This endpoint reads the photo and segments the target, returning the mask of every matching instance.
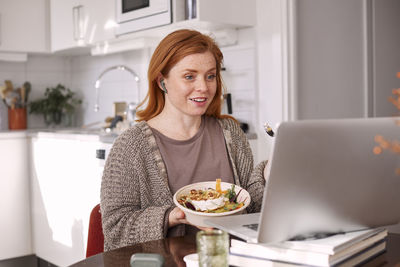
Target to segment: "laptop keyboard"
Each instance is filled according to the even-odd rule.
[[[258,225],[260,224],[256,223],[254,224],[250,224],[242,225],[245,227],[255,231],[258,231]]]

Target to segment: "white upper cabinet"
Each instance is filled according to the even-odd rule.
[[[90,45],[115,38],[115,28],[116,24],[115,19],[115,0],[84,0],[84,6],[87,13],[87,24],[85,38],[85,42]]]
[[[114,38],[115,19],[115,1],[111,0],[51,0],[51,43],[53,52],[74,48],[87,46],[98,42]]]
[[[49,16],[48,9],[48,0],[11,0],[0,0],[0,52],[50,52],[49,37],[49,25],[48,20]]]
[[[50,10],[51,38],[51,49],[53,52],[77,47],[84,46],[85,30],[85,16],[86,12],[82,0],[50,0]]]

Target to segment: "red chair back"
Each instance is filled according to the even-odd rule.
[[[97,204],[92,210],[90,215],[88,231],[87,249],[86,253],[86,257],[89,257],[96,254],[101,253],[104,251],[104,237],[102,227],[102,220],[100,208],[100,204]]]

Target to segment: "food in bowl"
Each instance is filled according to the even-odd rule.
[[[221,179],[217,179],[215,189],[211,188],[201,189],[194,189],[190,190],[189,194],[184,194],[179,197],[178,202],[183,206],[189,209],[201,212],[214,213],[220,213],[234,210],[240,208],[244,205],[244,201],[240,202],[236,200],[242,189],[236,195],[234,183],[229,189],[222,191],[220,186],[221,182]]]
[[[227,216],[235,214],[235,215],[243,213],[250,203],[251,198],[248,192],[239,186],[226,182],[222,182],[218,179],[217,181],[202,182],[188,185],[181,188],[174,194],[173,200],[176,206],[180,208],[185,213],[186,219],[188,222],[194,225],[204,227],[210,227],[209,222],[213,220],[216,217]],[[197,208],[193,205],[193,201],[202,201],[201,204],[197,204]],[[203,195],[208,197],[200,199]],[[212,197],[208,193],[212,193]],[[234,201],[226,201],[230,199]],[[195,199],[190,199],[191,196]],[[209,204],[213,202],[215,204]]]

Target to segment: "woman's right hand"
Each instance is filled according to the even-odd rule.
[[[180,224],[185,223],[183,224],[188,224],[188,222],[185,217],[185,215],[183,211],[177,207],[175,207],[169,214],[169,227],[172,227],[177,225]]]

